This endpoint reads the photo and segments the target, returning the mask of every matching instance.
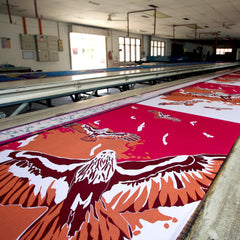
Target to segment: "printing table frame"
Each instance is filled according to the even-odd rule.
[[[240,64],[236,62],[234,63],[217,63],[211,64],[189,65],[166,68],[154,68],[130,70],[119,71],[104,73],[84,74],[75,76],[61,77],[57,77],[42,79],[34,79],[5,82],[0,82],[0,107],[4,107],[19,104],[21,105],[10,115],[13,116],[18,114],[31,102],[45,100],[65,96],[72,96],[73,101],[78,101],[78,94],[92,91],[90,97],[97,92],[97,90],[117,87],[124,90],[131,89],[131,88],[123,86],[134,86],[135,83],[152,82],[162,81],[162,79],[177,78],[182,78],[187,76],[191,76],[195,74],[200,74],[237,66]]]

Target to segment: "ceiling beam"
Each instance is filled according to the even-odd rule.
[[[129,15],[131,14],[143,12],[150,11],[154,11],[154,31],[153,35],[157,34],[156,33],[156,8],[152,9],[141,10],[135,11],[131,11],[127,13],[127,35],[129,38],[129,28],[130,22]]]
[[[175,27],[188,26],[194,26],[195,30],[195,40],[197,40],[197,24],[179,24],[177,25],[173,25],[173,40],[175,40]]]

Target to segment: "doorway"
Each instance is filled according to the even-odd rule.
[[[106,55],[106,37],[104,36],[90,34],[86,34],[70,32],[70,36],[71,56],[72,70],[80,70],[95,69],[106,68],[107,66]]]

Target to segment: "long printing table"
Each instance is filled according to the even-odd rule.
[[[0,214],[1,218],[0,231],[2,239],[49,239],[131,239],[135,240],[184,239],[239,239],[240,201],[239,172],[240,126],[239,113],[240,103],[240,71],[235,69],[178,80],[116,94],[7,118],[0,120],[0,181]]]
[[[97,90],[106,88],[117,87],[121,89],[130,89],[135,83],[150,82],[158,82],[164,79],[177,78],[185,77],[190,75],[204,73],[237,66],[239,63],[236,62],[232,63],[224,63],[192,64],[170,67],[161,67],[135,68],[113,71],[97,72],[84,74],[60,76],[56,77],[26,79],[16,80],[12,80],[9,77],[8,81],[0,81],[0,107],[3,107],[17,104],[21,104],[11,115],[17,115],[30,102],[53,98],[70,95],[76,102],[78,99],[78,94],[84,93],[90,91],[94,94]]]

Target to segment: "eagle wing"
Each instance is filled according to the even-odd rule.
[[[86,135],[81,138],[84,141],[90,142],[97,141],[97,139],[103,139],[116,140],[121,139],[125,141],[136,141],[140,139],[140,137],[135,134],[128,133],[122,132],[113,132],[108,130],[110,129],[106,128],[102,129],[98,129],[86,124],[70,124],[65,126],[76,131],[80,133]]]
[[[148,209],[156,208],[160,206],[178,206],[202,199],[224,160],[225,156],[217,155],[176,156],[149,161],[119,163],[113,166],[114,170],[112,176],[107,179],[106,187],[99,196],[101,201],[96,200],[95,205],[89,205],[89,211],[85,211],[82,221],[78,224],[77,228],[71,229],[73,222],[69,223],[65,218],[66,210],[65,206],[70,200],[70,209],[75,210],[80,205],[84,207],[88,204],[89,198],[81,198],[82,195],[70,194],[71,191],[75,191],[72,187],[77,187],[78,183],[72,181],[81,177],[75,174],[80,173],[77,169],[85,170],[88,160],[75,159],[66,159],[37,152],[25,151],[15,151],[7,150],[0,153],[0,202],[5,205],[14,204],[19,204],[24,207],[45,206],[50,206],[49,210],[30,226],[21,237],[31,239],[35,236],[42,236],[46,234],[52,236],[56,234],[71,235],[75,233],[81,237],[83,234],[88,236],[97,235],[96,240],[102,234],[125,236],[130,239],[131,232],[128,224],[123,218],[120,213],[125,212],[139,212]],[[83,212],[75,211],[74,217],[78,217]],[[102,176],[100,171],[97,175],[105,180],[105,175]],[[76,190],[83,192],[87,190],[80,187]],[[84,216],[86,220],[81,226]],[[92,188],[93,193],[98,189]],[[110,231],[109,226],[114,230]],[[48,228],[54,223],[53,227]]]
[[[106,151],[101,152],[91,159],[81,160],[83,159],[65,159],[38,152],[5,150],[0,153],[0,203],[3,205],[10,205],[17,204],[23,207],[48,206],[48,209],[22,233],[19,239],[52,239],[53,236],[57,236],[62,239],[70,239],[73,235],[77,236],[76,239],[82,239],[82,235],[90,239],[92,235],[112,234],[116,235],[116,231],[123,236],[129,236],[129,230],[125,221],[120,217],[122,223],[119,227],[113,223],[108,223],[108,215],[116,217],[115,213],[111,215],[102,205],[98,195],[104,190],[99,189],[101,179],[108,181],[105,173],[101,161],[108,160],[113,155],[113,151]],[[108,231],[104,228],[106,223],[111,225],[114,230],[114,233]],[[95,172],[97,171],[99,174],[94,173],[89,167],[92,162],[96,164]],[[95,228],[90,232],[92,226]],[[95,204],[98,206],[96,209]]]
[[[4,205],[15,204],[19,204],[24,207],[47,206],[59,203],[64,200],[67,196],[72,179],[75,172],[74,170],[83,164],[87,160],[71,160],[53,156],[38,152],[28,151],[19,151],[5,150],[0,153],[0,179],[1,183],[0,192],[0,203]]]
[[[122,212],[128,211],[131,212],[137,212],[159,207],[160,206],[181,206],[196,201],[201,200],[213,180],[226,157],[223,155],[199,155],[191,156],[186,155],[182,156],[170,157],[150,161],[134,162],[127,162],[119,163],[108,187],[108,191],[103,194],[103,197],[108,204],[115,210]]]

